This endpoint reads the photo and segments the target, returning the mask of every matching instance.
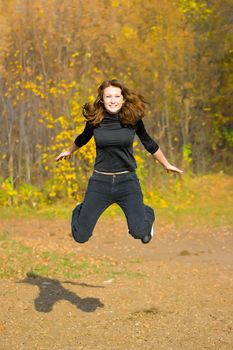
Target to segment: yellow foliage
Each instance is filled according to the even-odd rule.
[[[119,0],[112,0],[111,4],[113,8],[114,7],[118,7],[119,5]]]
[[[70,56],[73,58],[75,58],[79,56],[80,55],[78,51],[74,53]]]
[[[101,70],[96,67],[93,68],[93,69],[95,73],[102,73]]]
[[[134,28],[127,26],[123,26],[121,30],[123,35],[128,39],[135,39],[137,37],[137,33]]]
[[[58,89],[54,87],[52,87],[49,89],[49,93],[56,96],[58,93]]]
[[[44,38],[42,45],[45,50],[47,47],[47,42]]]

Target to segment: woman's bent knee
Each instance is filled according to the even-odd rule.
[[[86,229],[88,228],[82,227],[87,225],[81,225],[81,230],[80,227],[80,223],[78,222],[80,217],[80,213],[83,205],[83,203],[78,204],[73,211],[72,215],[71,226],[71,232],[73,237],[75,241],[79,243],[83,243],[87,242],[92,234],[92,232],[87,232],[88,230]],[[79,233],[81,232],[84,232],[84,234]]]
[[[72,228],[72,235],[75,241],[79,243],[84,243],[88,241],[91,236],[91,234],[87,235],[88,234],[83,235],[78,233],[77,231]]]
[[[129,232],[135,239],[140,239],[144,237],[145,236],[145,232],[142,230],[135,228],[131,228],[130,227]]]

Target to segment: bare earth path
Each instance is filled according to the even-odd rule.
[[[0,350],[20,349],[25,350],[98,350],[130,350],[136,349],[165,350],[233,349],[233,233],[231,227],[208,228],[186,227],[181,229],[158,224],[156,236],[150,244],[144,245],[128,236],[124,217],[111,218],[102,218],[97,225],[90,241],[84,245],[79,245],[72,240],[69,233],[69,222],[60,220],[49,221],[34,219],[1,220],[1,230],[8,232],[11,237],[38,251],[50,250],[63,253],[72,252],[78,260],[82,258],[111,261],[115,267],[114,274],[93,273],[79,279],[59,279],[41,276],[36,278],[24,276],[20,279],[7,279],[0,280],[1,311],[0,316]]]

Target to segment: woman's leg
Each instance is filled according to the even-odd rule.
[[[119,205],[122,209],[126,217],[128,226],[129,233],[136,239],[141,239],[150,234],[153,223],[155,218],[154,214],[154,210],[150,207],[144,204],[141,197],[136,193],[133,195],[131,195],[123,199],[118,202]]]
[[[136,175],[133,181],[129,181],[124,184],[125,188],[124,194],[122,191],[120,198],[117,201],[117,203],[122,209],[126,217],[128,226],[129,233],[136,239],[141,239],[150,234],[154,220],[155,220],[154,211],[150,206],[144,204],[143,200],[143,196],[139,182]]]
[[[98,219],[105,209],[113,203],[107,193],[101,192],[101,188],[102,184],[100,184],[96,181],[92,180],[89,184],[84,199],[83,203],[79,204],[73,211],[72,215],[71,228],[72,235],[75,240],[79,243],[84,243],[89,240],[92,234],[94,228]]]

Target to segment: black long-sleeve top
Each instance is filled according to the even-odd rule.
[[[104,118],[98,126],[94,126],[86,122],[86,125],[82,133],[78,135],[74,142],[79,148],[88,143],[90,139],[94,136],[96,147],[96,156],[94,168],[96,170],[104,172],[118,172],[127,170],[131,171],[135,170],[137,166],[133,153],[133,142],[136,133],[137,135],[147,151],[152,154],[156,152],[159,148],[158,144],[149,136],[145,128],[142,120],[140,120],[133,126],[123,126],[120,121],[120,114],[110,114],[105,112]]]

